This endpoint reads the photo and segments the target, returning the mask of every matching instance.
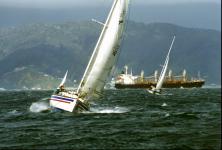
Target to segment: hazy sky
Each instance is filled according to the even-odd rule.
[[[62,8],[80,6],[93,6],[107,4],[109,4],[113,1],[111,0],[0,0],[0,6],[19,7],[38,8]],[[184,3],[202,2],[221,3],[221,0],[132,0],[130,1],[134,4],[148,4],[146,5],[153,4],[169,4]]]

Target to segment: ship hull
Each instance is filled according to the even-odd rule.
[[[203,81],[195,81],[183,82],[177,81],[179,82],[164,82],[162,86],[162,88],[192,88],[196,87],[194,88],[199,88],[203,86],[205,82]],[[115,88],[119,89],[130,88],[151,88],[151,86],[156,86],[156,83],[152,82],[148,82],[150,83],[143,83],[127,84],[115,83]]]
[[[76,96],[72,96],[56,95],[52,95],[50,99],[50,103],[51,109],[56,109],[65,110],[67,111],[76,113],[84,111],[89,111],[89,104],[86,102],[79,101],[81,100]],[[71,94],[66,94],[69,95]]]

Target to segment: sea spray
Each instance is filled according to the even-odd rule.
[[[42,102],[36,102],[32,103],[32,104],[29,109],[31,112],[35,112],[36,113],[41,112],[45,110],[49,109],[49,104],[46,102],[40,101]]]

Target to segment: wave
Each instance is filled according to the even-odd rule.
[[[109,107],[100,107],[96,108],[92,108],[89,110],[91,111],[86,113],[102,113],[106,114],[113,113],[124,113],[129,112],[129,109],[128,109],[124,107],[113,107],[115,108]]]
[[[164,103],[160,106],[164,107],[169,106],[165,103]]]
[[[12,116],[13,116],[16,115],[14,116],[20,115],[23,113],[16,110],[13,110],[9,112],[8,111],[7,115]]]

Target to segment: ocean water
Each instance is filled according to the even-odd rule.
[[[49,112],[45,113],[41,112],[49,107],[48,100],[53,91],[0,91],[0,149],[162,149],[221,149],[221,89],[212,89],[202,88],[200,89],[165,89],[163,95],[154,96],[148,93],[144,90],[105,90],[104,97],[93,103],[92,107],[90,112],[85,112],[77,114],[73,114],[68,112]]]

